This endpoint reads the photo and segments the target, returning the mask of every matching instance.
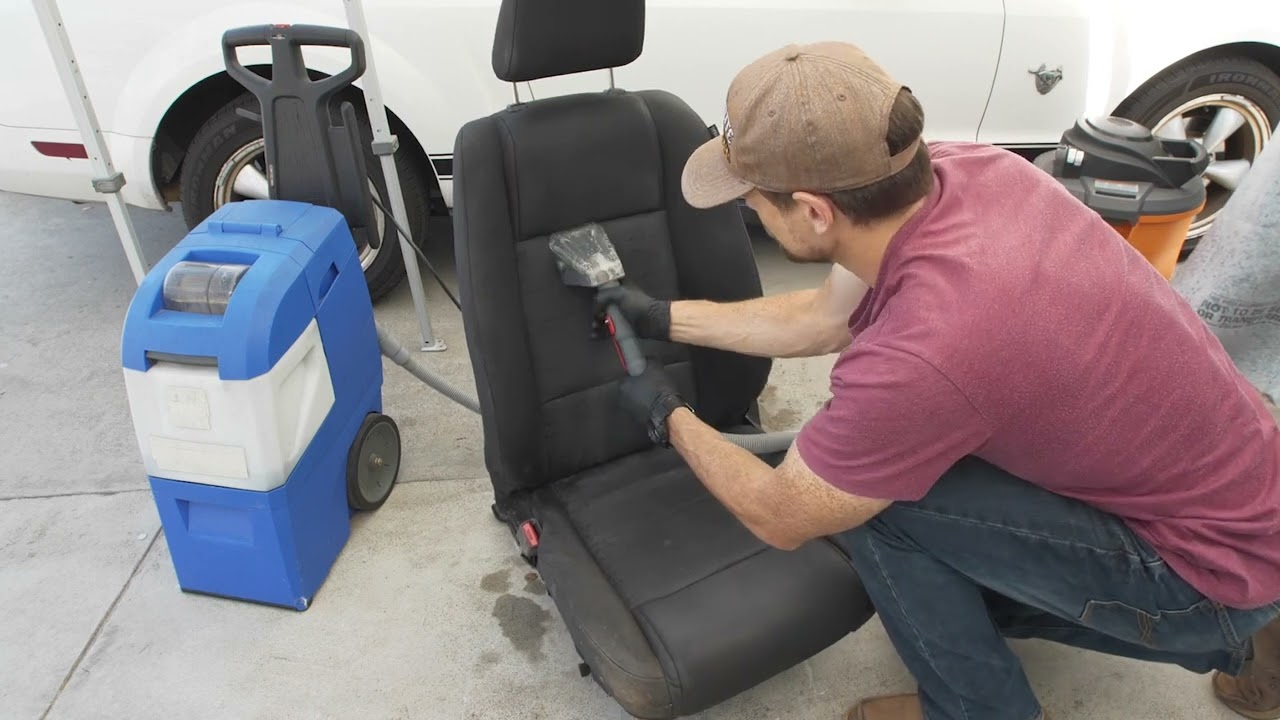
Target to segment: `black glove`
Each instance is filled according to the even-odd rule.
[[[596,314],[592,336],[598,338],[608,335],[603,328],[603,318],[608,305],[614,304],[639,337],[656,340],[670,340],[670,301],[656,300],[640,290],[622,285],[598,289],[595,300],[595,310]]]
[[[620,393],[623,406],[631,416],[647,428],[650,439],[656,444],[669,447],[669,438],[667,428],[667,419],[673,411],[681,407],[688,407],[668,375],[661,367],[655,364],[649,364],[644,372],[637,376],[628,376],[620,382]]]

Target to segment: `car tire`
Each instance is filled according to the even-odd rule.
[[[242,109],[257,115],[260,111],[258,100],[252,95],[246,93],[219,109],[198,131],[187,149],[180,177],[180,196],[185,220],[189,228],[193,228],[224,203],[254,197],[266,198],[264,181],[253,195],[241,195],[232,189],[234,178],[247,163],[262,169],[262,128],[259,122],[241,116],[237,111]],[[379,248],[359,247],[360,258],[371,297],[376,302],[391,292],[406,275],[395,225],[382,219],[376,207],[371,210],[383,229]],[[429,184],[422,170],[405,151],[401,150],[394,155],[409,223],[415,242],[421,246],[425,233],[430,199]],[[363,104],[353,100],[364,139],[365,162],[378,198],[385,206],[390,207],[380,160],[372,152],[370,142],[372,135]]]
[[[1118,108],[1114,114],[1142,124],[1159,136],[1176,138],[1182,136],[1200,140],[1219,112],[1229,111],[1237,114],[1244,123],[1213,150],[1213,163],[1220,163],[1206,172],[1208,194],[1205,208],[1192,224],[1184,250],[1184,256],[1190,253],[1204,236],[1247,170],[1242,161],[1252,162],[1270,140],[1280,120],[1280,76],[1259,61],[1243,56],[1219,55],[1195,59],[1176,66],[1149,82]]]

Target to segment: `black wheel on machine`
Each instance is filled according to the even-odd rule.
[[[1195,248],[1273,134],[1280,121],[1280,76],[1256,59],[1238,55],[1218,55],[1199,58],[1175,66],[1145,85],[1113,113],[1137,122],[1151,129],[1156,136],[1174,139],[1194,139],[1207,146],[1212,161],[1205,173],[1207,196],[1205,208],[1195,219],[1189,231],[1184,256]]]
[[[397,424],[389,417],[378,413],[370,413],[359,428],[348,455],[346,478],[348,502],[353,509],[360,511],[375,511],[384,504],[394,488],[400,466],[401,442]]]
[[[226,202],[269,197],[265,172],[263,131],[260,123],[240,116],[236,111],[241,108],[257,115],[261,110],[254,95],[245,93],[216,112],[197,132],[185,154],[180,180],[183,214],[188,227],[193,227]],[[383,241],[377,249],[363,244],[358,250],[371,296],[375,302],[386,296],[406,275],[396,229],[375,206],[371,211]],[[425,235],[430,198],[430,183],[423,170],[403,148],[394,155],[411,231],[415,241],[421,245]],[[364,136],[363,149],[374,195],[389,209],[390,205],[380,161],[371,151],[371,135],[363,100],[351,96]]]

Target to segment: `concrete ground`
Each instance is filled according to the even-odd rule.
[[[491,519],[478,418],[423,389],[399,368],[387,363],[386,406],[404,434],[405,458],[400,485],[381,511],[357,519],[352,538],[309,611],[303,613],[181,593],[134,443],[118,356],[122,316],[135,288],[105,207],[0,194],[0,579],[0,718],[272,718],[593,720],[625,717],[607,695],[577,673],[576,656],[543,586],[518,557],[507,531]],[[1214,703],[1205,678],[1174,668],[1121,660],[1034,641],[1015,645],[1054,719],[1225,720],[1233,716]],[[910,690],[912,683],[876,621],[819,656],[699,716],[704,720],[834,720],[858,696]],[[825,397],[829,359],[778,362],[762,404],[770,429],[796,428]],[[425,360],[465,389],[473,386],[458,314],[436,288],[428,286],[433,322],[450,349]],[[149,258],[158,258],[185,233],[179,213],[133,212]],[[821,268],[791,266],[766,242],[757,244],[767,290],[773,292],[817,281]],[[403,340],[417,333],[407,285],[376,310]]]

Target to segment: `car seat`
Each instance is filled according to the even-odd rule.
[[[709,708],[814,655],[862,625],[872,614],[870,603],[846,556],[824,539],[785,553],[761,543],[707,491],[674,450],[652,446],[643,428],[620,408],[616,387],[624,372],[610,341],[591,338],[592,290],[564,286],[548,247],[549,234],[592,221],[604,225],[625,267],[627,280],[656,297],[731,301],[761,296],[762,290],[744,221],[735,206],[697,211],[682,198],[680,177],[685,159],[713,133],[687,104],[663,90],[632,92],[613,89],[515,103],[498,113],[466,123],[457,136],[454,159],[454,230],[464,324],[482,415],[485,462],[494,488],[494,513],[509,524],[527,560],[538,569],[586,669],[626,711],[640,718],[672,718]],[[627,65],[640,55],[644,34],[643,0],[503,0],[498,18],[492,66],[500,79],[513,83]],[[672,343],[642,341],[648,358],[665,366],[701,419],[719,428],[741,432],[770,372],[770,360]]]

